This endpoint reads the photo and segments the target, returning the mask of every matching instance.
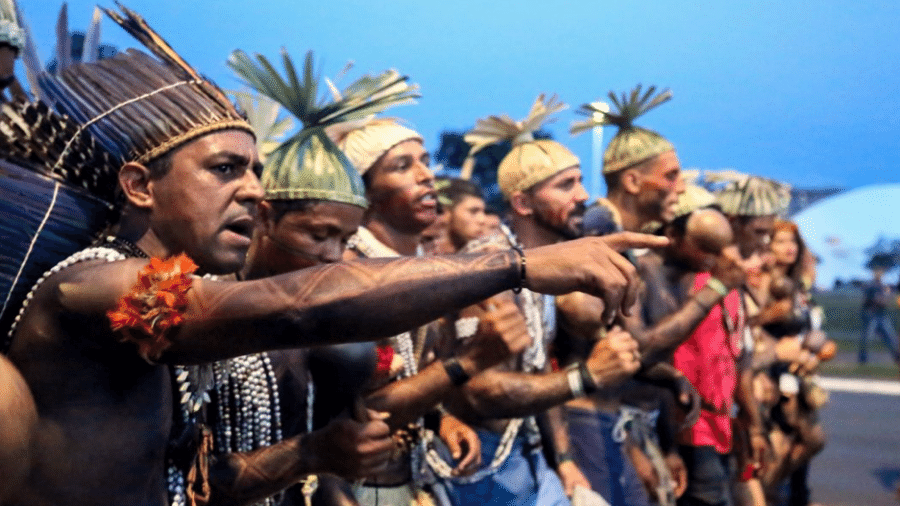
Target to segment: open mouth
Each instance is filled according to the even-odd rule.
[[[227,230],[241,236],[251,238],[253,233],[254,223],[253,219],[249,218],[243,218],[231,222],[224,227]]]
[[[428,192],[419,198],[419,203],[423,205],[431,207],[437,205],[437,200],[435,192]]]

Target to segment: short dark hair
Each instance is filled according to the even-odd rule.
[[[315,205],[323,201],[316,199],[299,199],[297,200],[271,200],[267,201],[272,205],[274,223],[275,221],[276,225],[288,212],[300,211],[304,212],[309,210]]]
[[[150,179],[157,180],[163,177],[172,169],[173,163],[173,154],[174,150],[172,150],[150,161],[146,165],[150,173]]]
[[[436,183],[437,190],[439,197],[439,201],[445,200],[450,202],[450,207],[454,207],[464,200],[465,197],[473,197],[484,200],[483,192],[478,185],[469,180],[457,178],[451,178],[441,182]]]

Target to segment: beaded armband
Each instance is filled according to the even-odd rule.
[[[182,254],[165,260],[154,258],[138,273],[138,281],[129,292],[120,298],[115,309],[107,313],[113,331],[121,332],[121,342],[136,342],[140,356],[149,362],[154,363],[172,343],[167,337],[168,330],[183,323],[183,316],[188,304],[187,295],[192,283],[192,274],[198,267],[187,255]]]

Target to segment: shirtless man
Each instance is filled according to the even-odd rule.
[[[266,166],[262,178],[266,199],[260,206],[262,224],[254,238],[244,279],[253,279],[340,261],[347,244],[357,245],[361,238],[356,235],[363,221],[389,244],[396,244],[405,232],[416,237],[435,215],[427,213],[421,221],[416,211],[422,192],[431,193],[429,168],[421,163],[412,163],[399,170],[410,149],[421,148],[421,137],[402,126],[376,120],[371,128],[354,123],[355,128],[338,142],[351,143],[363,136],[371,147],[384,140],[384,153],[374,157],[373,167],[357,167],[327,138],[312,141],[323,128],[341,129],[344,117],[333,111],[326,120],[310,120],[318,110],[305,110],[303,130],[280,146]],[[347,393],[338,383],[347,383],[355,371],[340,367],[335,371],[320,365],[322,350],[297,350],[269,352],[279,383],[279,392],[282,412],[300,420],[283,418],[286,435],[293,435],[307,430],[314,423],[326,423],[335,412],[347,408]],[[380,382],[390,376],[393,361],[378,354],[377,382],[367,401],[393,430],[404,428],[432,409],[453,385],[443,363],[434,362],[417,374],[384,385]],[[515,308],[510,304],[506,310],[492,311],[486,323],[468,348],[452,359],[471,375],[524,348],[528,332],[514,326]],[[454,473],[462,473],[480,457],[477,435],[458,421],[447,415],[440,420],[440,434],[459,461]],[[412,498],[391,498],[385,484],[411,481],[408,454],[394,461],[401,471],[392,475],[385,472],[345,476],[349,478],[368,478],[379,484],[378,500],[407,503]],[[377,89],[382,86],[364,87],[353,82],[342,93],[340,98],[318,106],[332,111],[345,109],[361,115],[358,104],[371,98],[362,89]],[[274,81],[280,77],[236,53],[231,64],[243,77],[258,72]],[[363,81],[381,80],[399,90],[405,80],[391,70],[376,76],[364,76]],[[298,160],[281,158],[278,153],[302,149],[316,153],[315,157]],[[302,486],[287,491],[287,504],[302,503]],[[373,382],[365,377],[356,379],[356,395]],[[314,83],[297,84],[296,97],[305,94]],[[360,352],[358,343],[351,354],[375,354],[372,346]],[[416,87],[407,85],[406,92],[393,96],[399,102]],[[395,137],[392,132],[411,137],[411,145]],[[385,206],[385,196],[392,196],[396,206]],[[315,402],[308,406],[310,388],[315,391]],[[381,96],[377,106],[382,109],[388,100]],[[307,384],[307,369],[315,384]],[[331,369],[341,365],[328,360]],[[363,182],[360,172],[365,173],[368,184]],[[385,345],[381,351],[395,352]],[[327,353],[339,353],[334,346]],[[314,406],[314,417],[307,415]],[[347,344],[339,352],[347,353]],[[367,213],[371,197],[372,209]]]
[[[473,378],[462,389],[463,396],[447,407],[478,429],[482,440],[482,468],[475,476],[450,481],[454,504],[566,504],[577,486],[589,487],[587,480],[570,457],[569,440],[558,405],[574,397],[622,382],[634,372],[634,341],[624,332],[594,346],[584,362],[575,364],[567,370],[552,372],[549,363],[549,346],[556,330],[553,297],[544,298],[529,291],[514,295],[535,342],[522,355]],[[498,180],[511,214],[511,230],[504,227],[502,234],[471,244],[467,251],[500,250],[553,244],[578,236],[587,194],[582,184],[579,160],[565,147],[554,141],[532,139],[529,131],[521,131],[523,123],[537,128],[541,118],[558,107],[551,98],[547,103],[540,96],[532,109],[532,117],[516,124],[492,117],[479,123],[466,137],[476,151],[482,146],[505,139],[492,136],[491,132],[505,131],[507,139],[515,138],[513,150],[503,159],[498,171]],[[563,457],[552,459],[559,478],[550,469],[543,454]],[[465,342],[464,335],[449,340],[450,349]],[[462,313],[460,323],[473,316],[471,311]],[[535,422],[543,426],[548,437],[542,437]],[[505,123],[498,130],[488,123],[499,121]]]
[[[630,306],[635,296],[634,270],[622,266],[619,257],[602,239],[528,251],[528,269],[523,278],[520,256],[512,252],[434,260],[400,259],[331,266],[249,282],[218,282],[191,276],[188,260],[150,263],[140,257],[167,258],[184,252],[204,273],[235,273],[244,262],[261,190],[255,171],[259,166],[253,134],[227,100],[168,50],[165,64],[133,50],[99,63],[72,66],[59,77],[65,88],[47,77],[45,93],[62,110],[86,122],[95,119],[87,131],[100,137],[105,147],[124,160],[118,180],[126,201],[116,240],[73,259],[38,286],[14,333],[10,356],[32,389],[39,415],[39,438],[25,503],[74,504],[168,504],[170,492],[184,493],[184,485],[166,483],[167,453],[173,421],[179,419],[169,364],[194,364],[271,349],[379,338],[433,319],[452,308],[472,304],[492,294],[521,285],[553,294],[579,289],[607,296],[612,307]],[[260,498],[321,466],[322,451],[274,464],[267,450],[218,461],[212,478],[213,499],[227,501],[231,490],[257,488]],[[361,452],[379,454],[389,449],[389,443],[376,434],[355,444]],[[175,283],[136,285],[141,269],[147,269]],[[120,330],[112,331],[109,313],[117,308],[138,310],[138,318],[117,318]],[[186,450],[187,466],[203,471],[202,452]],[[130,29],[146,36],[143,21],[128,14]],[[161,321],[146,314],[162,302],[168,307]],[[189,415],[199,397],[188,392],[185,408]],[[204,496],[202,479],[185,487]],[[300,438],[288,442],[299,447],[316,443]],[[175,291],[171,296],[155,296],[159,289]],[[432,289],[437,282],[445,287],[439,294]],[[132,74],[143,78],[122,82]],[[90,93],[90,102],[78,99]]]

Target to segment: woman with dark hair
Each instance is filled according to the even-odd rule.
[[[811,301],[810,292],[814,279],[814,259],[806,248],[796,224],[782,220],[776,220],[770,244],[770,266],[765,287],[768,300],[757,321],[764,331],[778,341],[776,348],[779,361],[769,371],[770,377],[779,394],[771,411],[772,429],[770,435],[777,460],[763,473],[762,479],[770,495],[777,495],[784,480],[790,476],[790,495],[787,501],[775,503],[796,506],[809,505],[809,491],[806,481],[809,461],[825,446],[825,435],[817,420],[816,411],[824,401],[822,391],[808,378],[820,362],[833,357],[836,347],[820,330],[821,312]]]

